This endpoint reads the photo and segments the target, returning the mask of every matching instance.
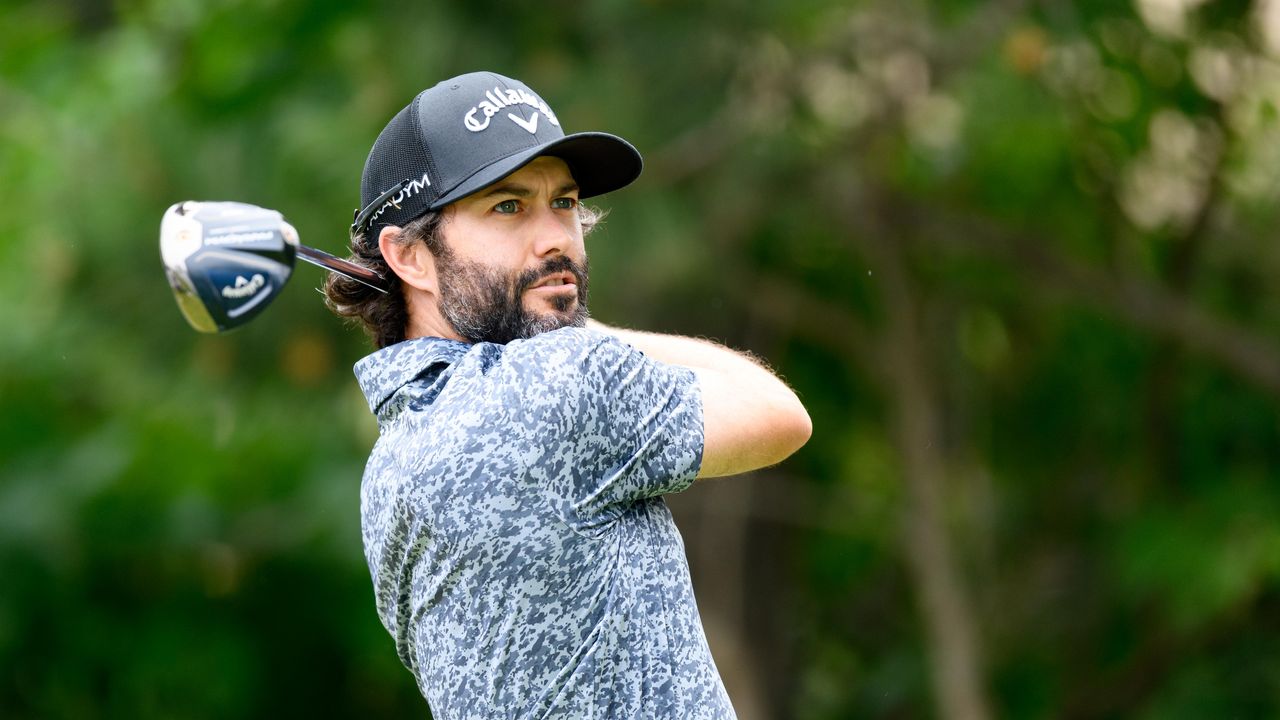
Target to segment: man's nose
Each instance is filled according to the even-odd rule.
[[[533,235],[533,250],[536,256],[542,257],[565,253],[573,238],[570,225],[571,219],[564,213],[558,213],[548,207],[542,207],[533,211],[535,215],[533,219],[531,231]]]

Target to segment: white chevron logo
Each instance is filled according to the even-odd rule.
[[[230,285],[224,286],[221,293],[225,298],[238,299],[252,295],[265,286],[265,279],[262,274],[254,273],[251,279],[247,279],[242,275],[237,275],[235,281],[234,286]]]
[[[535,134],[538,122],[539,115],[535,112],[530,119],[526,120],[513,113],[508,113],[508,117],[514,122],[527,131],[532,134]]]

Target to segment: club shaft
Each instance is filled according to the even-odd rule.
[[[387,292],[384,280],[380,275],[372,271],[317,249],[302,245],[297,245],[297,251],[298,257],[305,261],[339,274],[368,286],[383,293]]]

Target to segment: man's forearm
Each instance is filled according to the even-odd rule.
[[[772,377],[771,372],[748,354],[739,352],[708,340],[675,335],[656,333],[612,327],[589,319],[587,327],[615,336],[654,359],[665,363],[697,369],[705,369],[726,372],[766,373]]]

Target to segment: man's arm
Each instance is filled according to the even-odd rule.
[[[780,462],[804,445],[812,433],[811,419],[793,391],[770,371],[746,355],[705,340],[614,328],[591,320],[587,327],[616,336],[655,360],[692,369],[697,377],[702,397],[704,424],[704,449],[699,478],[738,474]]]

